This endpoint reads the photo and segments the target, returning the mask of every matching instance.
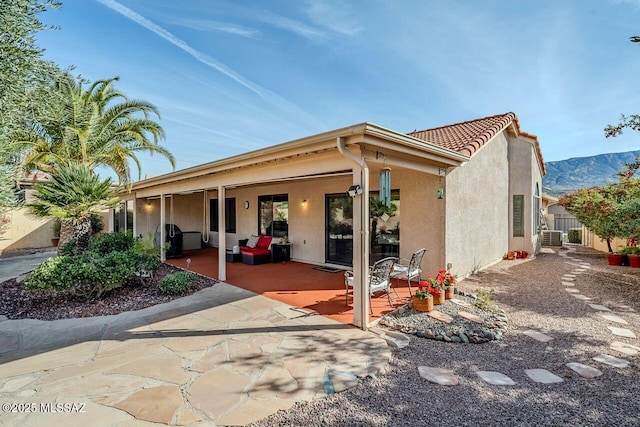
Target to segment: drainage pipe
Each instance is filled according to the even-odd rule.
[[[359,223],[359,230],[354,230],[354,234],[359,236],[359,250],[354,251],[354,273],[353,293],[354,301],[354,324],[364,330],[367,330],[369,322],[369,286],[368,282],[369,264],[369,169],[365,161],[361,158],[355,155],[346,148],[346,139],[342,137],[337,137],[337,150],[343,155],[354,162],[358,166],[354,168],[353,181],[353,185],[360,185],[362,189],[360,214]],[[353,249],[357,249],[356,244]]]

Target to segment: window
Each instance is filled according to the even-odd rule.
[[[400,233],[400,190],[391,190],[391,206],[387,207],[381,199],[378,191],[370,191],[370,232],[371,242],[370,253],[370,262],[374,262],[380,259],[391,256],[399,257]]]
[[[124,201],[120,203],[119,211],[113,210],[114,219],[114,231],[116,232],[133,231],[133,201]]]
[[[258,223],[259,227],[258,232],[260,235],[264,235],[276,237],[280,237],[288,235],[288,194],[281,195],[258,196]]]
[[[541,218],[542,213],[541,212],[541,202],[539,189],[539,185],[540,184],[536,183],[535,192],[533,200],[533,228],[532,233],[535,235],[540,232]]]
[[[513,195],[513,237],[524,237],[524,195]]]
[[[225,229],[227,233],[236,233],[236,198],[225,198]],[[216,232],[219,231],[218,226],[218,222],[219,218],[218,213],[218,199],[210,199],[210,231]]]

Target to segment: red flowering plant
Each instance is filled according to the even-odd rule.
[[[415,292],[414,296],[417,298],[422,300],[432,298],[432,289],[429,281],[420,281],[419,284],[418,288]]]
[[[446,270],[440,270],[435,278],[430,277],[425,281],[420,281],[420,287],[418,291],[416,291],[416,296],[418,296],[418,292],[427,292],[433,295],[438,295],[448,287],[455,284],[457,280],[456,276],[452,275],[451,273]]]
[[[455,284],[457,280],[456,276],[452,275],[449,271],[443,269],[439,271],[436,277],[436,279],[440,285],[440,289],[444,289]]]

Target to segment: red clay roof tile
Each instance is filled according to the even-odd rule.
[[[544,162],[538,141],[535,135],[528,134],[520,130],[517,116],[510,111],[509,113],[501,114],[430,129],[411,132],[407,135],[423,140],[468,156],[471,156],[492,138],[512,124],[514,125],[516,133],[534,140],[534,144],[536,152],[539,157],[543,176],[545,173],[545,167]]]

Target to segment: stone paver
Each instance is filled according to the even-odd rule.
[[[572,282],[563,281],[562,284],[563,286],[572,287],[576,285]]]
[[[563,277],[564,278],[569,281],[574,281],[577,276],[575,275],[577,274],[564,274]]]
[[[455,298],[454,298],[450,300],[450,301],[460,306],[469,308],[470,307],[474,306],[473,305],[465,301]]]
[[[591,298],[581,294],[574,294],[570,296],[572,296],[577,299],[585,301],[589,301],[593,299]]]
[[[458,314],[460,316],[471,321],[479,324],[483,324],[485,320],[481,317],[474,314],[462,311],[459,311]]]
[[[610,321],[621,324],[628,324],[628,322],[622,318],[616,315],[610,314],[600,314],[600,316]]]
[[[629,361],[625,359],[619,358],[606,354],[601,354],[592,358],[599,362],[618,368],[624,368],[629,365]]]
[[[490,384],[495,385],[515,385],[516,383],[509,377],[499,372],[493,371],[478,371],[477,374],[481,379]]]
[[[560,377],[544,369],[530,369],[525,371],[526,375],[535,382],[547,384],[558,383],[565,381]]]
[[[630,338],[636,338],[636,336],[634,332],[628,329],[609,326],[606,327],[615,335]]]
[[[590,307],[596,310],[601,311],[605,311],[610,312],[611,310],[605,306],[597,304],[588,304]]]
[[[574,288],[566,288],[564,289],[566,292],[573,293],[579,293],[580,291]]]
[[[634,356],[640,353],[640,347],[619,341],[615,341],[610,344],[610,348],[616,351],[618,351],[627,355]]]
[[[547,335],[537,331],[533,330],[528,330],[524,332],[524,334],[536,340],[537,341],[545,343],[549,342],[553,340],[553,337]]]
[[[428,313],[428,315],[433,318],[442,322],[447,323],[447,324],[452,322],[453,318],[442,312],[435,310],[432,311]]]
[[[309,316],[284,304],[223,283],[218,283],[193,295],[143,310],[113,316],[45,322],[29,320],[3,320],[0,346],[6,344],[0,356],[0,392],[4,401],[50,402],[54,401],[87,402],[87,414],[34,414],[0,415],[0,425],[93,426],[193,425],[245,425],[292,406],[297,402],[307,402],[354,386],[363,378],[382,374],[388,370],[391,352],[386,341],[377,335],[319,316]]]
[[[428,381],[441,385],[445,385],[450,386],[459,384],[458,378],[454,375],[453,371],[445,369],[432,367],[423,366],[419,366],[418,369],[420,376]]]
[[[136,419],[153,422],[167,424],[171,421],[175,413],[183,404],[183,399],[180,390],[177,386],[160,386],[152,388],[138,391],[133,394],[124,400],[113,406],[117,408],[121,409],[133,415]]]
[[[577,373],[582,377],[590,379],[595,378],[602,375],[601,371],[591,366],[576,362],[570,362],[565,365]]]

